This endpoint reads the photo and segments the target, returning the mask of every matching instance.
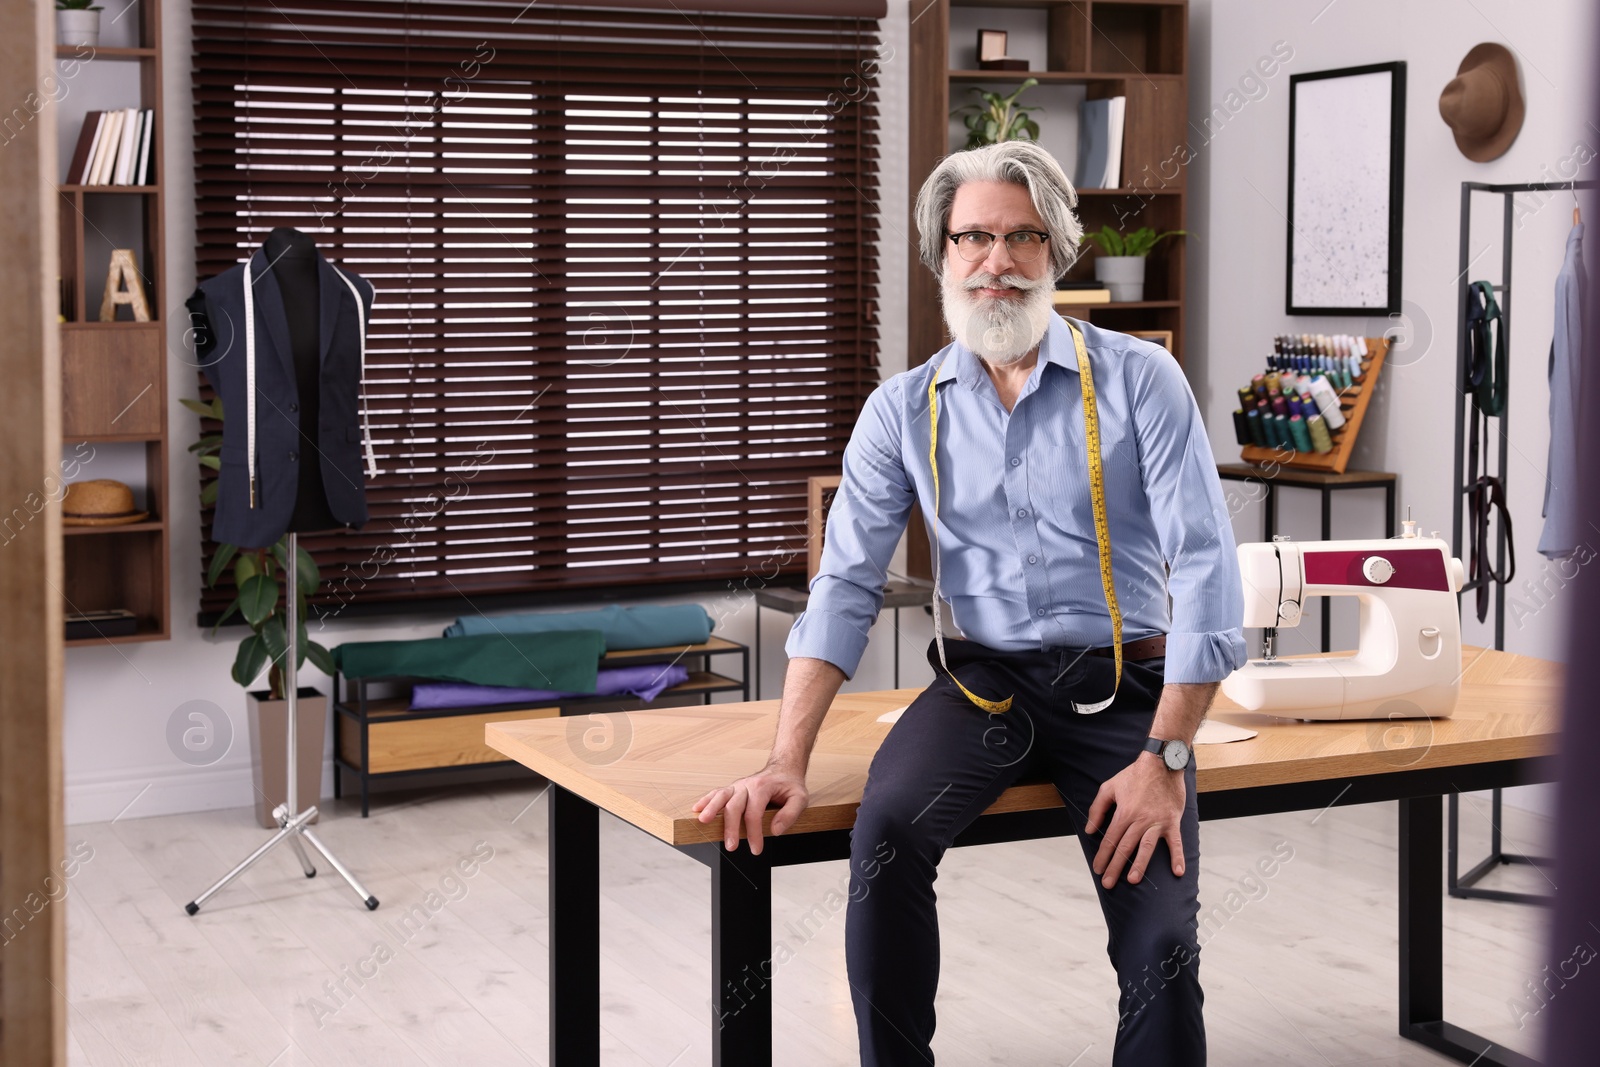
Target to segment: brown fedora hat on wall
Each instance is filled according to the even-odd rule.
[[[1495,43],[1483,43],[1474,47],[1461,62],[1456,77],[1447,84],[1439,100],[1440,114],[1453,133],[1458,148],[1470,160],[1483,163],[1497,158],[1507,150],[1518,135],[1525,116],[1525,105],[1520,89],[1515,58],[1505,46]]]
[[[102,526],[127,524],[141,521],[148,517],[148,512],[135,509],[133,494],[127,485],[111,479],[96,479],[70,483],[62,500],[62,521],[65,526]]]

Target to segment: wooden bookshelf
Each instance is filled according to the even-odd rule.
[[[1121,189],[1080,189],[1079,214],[1087,233],[1107,224],[1125,230],[1147,225],[1162,231],[1185,229],[1186,172],[1174,152],[1187,143],[1187,0],[938,0],[912,23],[909,176],[912,199],[938,161],[963,143],[950,137],[949,112],[967,100],[964,90],[971,85],[1005,88],[1032,76],[1045,84],[1083,85],[1088,99],[1127,97]],[[1048,62],[1045,71],[988,71],[953,68],[951,46],[951,7],[1035,12],[1042,16]],[[1185,289],[1183,238],[1169,238],[1158,245],[1147,264],[1146,301],[1095,305],[1083,317],[1110,329],[1171,330],[1175,357],[1182,361]],[[908,292],[908,339],[911,364],[919,363],[947,344],[937,282],[926,270],[914,270]],[[1082,256],[1068,275],[1069,280],[1093,279],[1095,247],[1086,241]],[[1070,176],[1075,159],[1060,159]],[[1052,120],[1043,113],[1036,116],[1042,124]]]
[[[159,640],[170,637],[168,442],[166,373],[167,337],[166,311],[173,304],[165,287],[162,63],[160,0],[143,0],[136,8],[138,45],[94,47],[86,59],[83,48],[58,46],[57,61],[137,67],[138,98],[94,99],[90,108],[140,107],[153,110],[153,182],[145,186],[58,184],[63,321],[60,325],[64,455],[82,447],[142,451],[143,484],[123,474],[107,472],[93,460],[81,466],[79,478],[123,477],[144,501],[150,517],[138,523],[108,527],[64,527],[64,595],[68,613],[121,607],[136,614],[139,628],[132,635],[68,640],[67,646]],[[87,294],[104,279],[108,265],[103,246],[133,248],[153,321],[98,322],[99,303]],[[61,140],[74,145],[80,133],[76,121],[59,129]]]

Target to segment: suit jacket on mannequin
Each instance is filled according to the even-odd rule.
[[[318,422],[314,435],[318,454],[302,455],[299,391],[284,299],[264,249],[256,251],[249,261],[255,332],[255,490],[252,498],[248,460],[249,420],[245,323],[244,263],[201,283],[188,300],[200,366],[223,401],[224,413],[218,495],[211,533],[213,540],[251,549],[272,546],[289,529],[300,490],[302,463],[319,463],[329,514],[348,528],[367,521],[364,478],[372,466],[368,445],[368,470],[363,471],[363,432],[360,409],[363,339],[359,328],[371,310],[376,291],[369,281],[332,265],[318,252],[320,360]],[[355,296],[343,278],[348,278],[363,300],[358,314]]]

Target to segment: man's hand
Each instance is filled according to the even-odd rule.
[[[1170,849],[1172,873],[1180,878],[1186,869],[1180,827],[1186,799],[1185,774],[1167,769],[1159,757],[1142,752],[1135,761],[1101,786],[1090,809],[1083,832],[1095,833],[1114,806],[1106,832],[1091,866],[1107,890],[1113,888],[1126,866],[1129,884],[1141,882],[1157,844],[1165,838]]]
[[[710,823],[720,812],[724,817],[724,845],[731,852],[738,847],[742,825],[753,855],[760,855],[763,843],[763,814],[772,801],[782,805],[773,818],[771,829],[773,837],[782,834],[797,820],[808,804],[804,774],[790,764],[773,761],[756,773],[740,779],[731,785],[713,790],[700,798],[692,806],[701,823]]]

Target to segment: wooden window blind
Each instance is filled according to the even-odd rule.
[[[325,574],[320,610],[396,610],[433,602],[476,606],[726,585],[747,577],[804,572],[808,475],[836,472],[856,414],[876,382],[876,105],[881,0],[783,4],[736,0],[673,3],[627,0],[606,6],[403,0],[195,0],[193,7],[197,277],[210,277],[250,255],[276,225],[312,234],[325,255],[376,284],[364,396],[381,474],[367,485],[371,520],[363,529],[301,536]],[[213,618],[233,596],[224,587],[202,593],[201,619]],[[210,508],[201,509],[208,556]]]

